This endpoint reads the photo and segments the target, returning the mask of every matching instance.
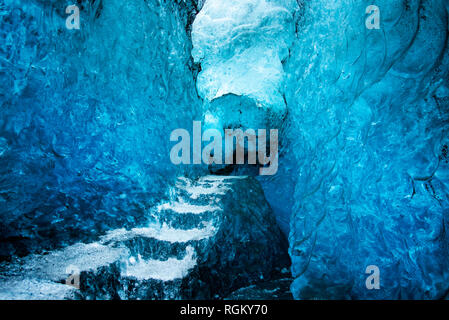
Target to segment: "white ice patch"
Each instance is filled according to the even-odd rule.
[[[4,263],[0,265],[1,274],[0,277],[0,300],[16,299],[33,300],[58,300],[68,298],[73,298],[74,287],[59,282],[68,278],[67,269],[70,265],[75,267],[80,271],[95,270],[102,266],[106,266],[116,261],[126,259],[130,254],[129,250],[125,248],[114,248],[102,245],[98,243],[85,244],[79,243],[60,250],[54,251],[44,255],[32,255],[17,260],[12,263]]]
[[[227,180],[234,180],[245,179],[249,177],[247,176],[225,176],[211,175],[210,175],[202,177],[199,181],[202,182],[213,182],[217,181],[224,182]]]
[[[101,240],[102,242],[119,241],[124,241],[138,237],[142,237],[153,238],[162,241],[167,241],[173,243],[184,243],[190,241],[199,241],[213,236],[217,232],[212,222],[208,222],[204,228],[195,228],[186,230],[173,228],[170,227],[165,224],[161,227],[156,226],[152,226],[140,228],[134,228],[128,231],[125,228],[114,230],[106,234]]]
[[[186,249],[186,254],[184,258],[180,260],[174,258],[170,258],[164,261],[151,259],[149,260],[144,260],[139,257],[134,263],[128,263],[125,274],[126,276],[135,278],[138,280],[147,280],[152,279],[166,281],[184,278],[188,273],[196,264],[196,259],[193,247],[189,246]]]
[[[197,183],[191,180],[186,178],[179,178],[180,182],[177,183],[176,186],[178,189],[182,189],[189,193],[191,199],[197,199],[203,195],[224,195],[229,189],[230,191],[229,183],[225,183],[223,180],[211,181],[207,181],[200,179]]]
[[[7,271],[8,275],[23,276],[29,275],[34,278],[58,281],[65,279],[68,275],[66,272],[67,267],[71,265],[75,266],[81,271],[95,270],[102,266],[108,265],[129,255],[129,250],[123,247],[114,248],[95,243],[85,244],[79,243],[60,250],[54,251],[44,255],[30,255],[14,264],[10,265]]]
[[[192,29],[193,55],[195,62],[201,62],[202,70],[198,76],[197,82],[198,90],[201,96],[209,101],[229,93],[248,96],[264,106],[284,111],[285,105],[282,95],[284,76],[282,61],[288,57],[289,51],[295,36],[295,26],[292,13],[298,8],[296,1],[292,0],[207,0],[202,9],[196,17]]]
[[[73,287],[67,285],[45,280],[16,278],[10,278],[6,279],[0,279],[0,300],[61,300],[71,298],[73,298],[73,294],[76,289]]]
[[[201,213],[217,211],[222,210],[219,208],[220,207],[207,205],[208,206],[198,205],[194,205],[184,202],[168,202],[170,203],[165,203],[158,206],[157,209],[159,212],[165,210],[171,210],[177,213],[182,214],[189,214],[187,213],[196,214],[201,214]]]

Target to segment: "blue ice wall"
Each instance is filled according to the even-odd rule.
[[[403,1],[374,1],[380,10],[380,30],[365,28],[365,9],[373,1],[326,1],[311,0],[302,2],[302,15],[298,22],[298,35],[285,68],[288,76],[286,93],[290,120],[286,136],[289,141],[288,153],[295,181],[294,188],[289,188],[295,197],[290,224],[290,252],[293,264],[292,271],[295,278],[292,288],[295,298],[420,299],[438,299],[447,296],[449,285],[448,219],[449,215],[448,137],[449,101],[448,2],[441,0]],[[367,290],[365,268],[373,264],[380,270],[380,289]]]
[[[99,235],[110,227],[134,225],[147,221],[146,210],[154,201],[162,196],[166,185],[178,169],[169,162],[169,134],[174,128],[189,128],[198,108],[198,98],[195,90],[193,65],[190,54],[191,48],[187,30],[191,12],[195,7],[191,2],[157,0],[139,1],[105,0],[79,1],[81,24],[80,30],[65,29],[67,1],[31,1],[7,0],[0,3],[0,163],[0,225],[2,242],[0,255],[4,258],[16,254],[21,255],[37,250],[52,248]]]

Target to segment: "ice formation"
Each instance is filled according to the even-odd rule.
[[[197,78],[197,87],[199,95],[206,100],[205,110],[220,119],[225,127],[230,125],[237,126],[256,127],[262,123],[253,121],[254,116],[264,119],[268,116],[267,110],[277,118],[282,118],[286,111],[284,95],[284,80],[285,76],[283,62],[289,55],[289,49],[294,39],[295,27],[293,13],[298,4],[293,0],[272,1],[268,0],[233,0],[229,1],[209,0],[204,5],[194,21],[192,27],[192,41],[193,47],[192,54],[194,61],[201,64],[201,70]],[[222,102],[217,108],[211,107],[206,103],[230,94],[250,98],[253,106],[242,106],[236,110],[240,103],[238,99]],[[239,112],[243,121],[234,121]]]
[[[182,177],[176,181],[180,187],[171,193],[173,198],[185,203],[191,202],[192,211],[185,210],[178,212],[175,207],[162,203],[152,209],[148,216],[152,215],[155,221],[145,226],[128,230],[124,228],[110,230],[97,241],[86,243],[78,243],[59,249],[0,262],[0,299],[140,299],[223,298],[235,290],[249,285],[263,278],[268,279],[288,266],[287,240],[275,222],[274,214],[265,199],[259,181],[250,177],[212,177],[206,176],[198,181]],[[218,203],[216,207],[198,213],[194,208],[206,203]],[[77,280],[77,290],[67,284],[69,276]],[[195,198],[189,191],[192,187],[196,189]],[[209,193],[209,189],[218,191]]]
[[[298,299],[328,298],[333,299],[446,299],[449,291],[449,101],[448,0],[376,0],[380,15],[380,29],[366,29],[366,8],[374,3],[367,0],[149,0],[145,1],[101,0],[80,0],[81,30],[66,30],[64,0],[42,1],[3,0],[0,6],[0,258],[6,264],[22,256],[26,260],[49,250],[55,254],[76,248],[98,254],[90,244],[109,247],[106,239],[128,242],[135,238],[159,241],[155,249],[159,254],[166,249],[160,242],[183,246],[176,256],[135,258],[129,261],[131,274],[143,281],[164,263],[172,264],[171,278],[185,275],[198,257],[185,250],[188,243],[216,236],[216,227],[201,222],[202,215],[237,213],[235,225],[246,228],[226,229],[227,233],[243,232],[225,244],[223,251],[211,251],[208,256],[219,267],[233,259],[233,246],[240,245],[250,230],[260,236],[268,226],[246,226],[239,210],[256,214],[271,211],[264,206],[258,213],[250,210],[268,200],[283,231],[289,236],[293,296]],[[174,166],[170,161],[170,132],[178,128],[190,129],[194,120],[203,120],[205,129],[235,127],[279,129],[279,169],[275,176],[259,177],[265,196],[252,180],[210,176],[206,166]],[[36,287],[35,297],[55,297],[72,293],[49,279],[8,279],[0,272],[0,297],[26,297],[27,288]],[[367,267],[373,265],[380,269],[380,289],[370,290],[366,287]],[[111,274],[117,271],[109,262],[129,252],[110,247],[96,268],[108,264]],[[208,290],[190,278],[191,291],[185,296],[200,298]],[[137,288],[121,298],[156,298]],[[162,223],[159,230],[151,227],[163,211],[166,221],[174,222],[176,229]],[[204,201],[208,197],[226,198],[227,208],[222,210],[220,200]],[[245,185],[255,189],[253,198],[243,191]],[[242,289],[241,294],[260,287],[256,285]],[[252,268],[248,255],[248,265],[240,264],[241,269]],[[15,293],[6,289],[17,282]],[[94,298],[96,286],[89,282]]]
[[[284,72],[282,62],[288,55],[288,50],[292,43],[294,34],[294,23],[291,11],[294,1],[278,1],[258,0],[246,1],[234,0],[230,1],[208,0],[196,17],[192,29],[192,38],[193,48],[192,55],[197,62],[201,62],[202,70],[197,79],[198,90],[202,97],[211,100],[230,93],[249,96],[264,105],[280,107],[284,104],[282,97]]]
[[[181,168],[172,165],[169,156],[170,145],[167,137],[172,129],[186,127],[199,111],[199,99],[195,90],[190,40],[186,29],[192,9],[184,2],[160,1],[80,0],[81,30],[66,30],[65,1],[20,1],[6,0],[0,4],[1,81],[0,96],[1,108],[0,129],[1,167],[0,171],[2,196],[0,204],[2,245],[0,249],[0,257],[6,258],[12,254],[24,255],[42,248],[50,249],[75,242],[81,238],[85,241],[112,228],[133,226],[146,223],[145,208],[157,202],[165,194],[166,186]]]
[[[197,82],[199,93],[209,101],[227,93],[246,96],[266,105],[280,105],[280,93],[284,95],[288,116],[283,121],[282,151],[278,175],[264,180],[265,193],[282,221],[290,220],[290,250],[294,280],[292,290],[296,298],[442,298],[447,294],[449,273],[448,234],[447,136],[449,59],[447,46],[448,26],[448,1],[377,1],[381,16],[381,29],[367,29],[365,22],[369,1],[236,1],[231,4],[209,0],[193,23],[193,57],[203,66]],[[365,268],[375,264],[381,271],[381,290],[367,290]],[[219,106],[232,110],[235,102]]]
[[[366,30],[363,14],[370,1],[338,1],[328,2],[311,0],[304,2],[300,27],[291,56],[285,67],[288,76],[286,93],[291,126],[286,134],[290,142],[287,157],[292,165],[295,182],[289,239],[294,281],[292,290],[296,298],[419,299],[438,299],[447,296],[449,275],[448,228],[448,161],[447,157],[449,53],[447,46],[448,26],[448,1],[375,1],[381,12],[381,29]],[[380,290],[367,290],[365,269],[370,265],[377,265],[381,273]]]

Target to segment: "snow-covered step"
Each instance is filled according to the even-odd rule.
[[[197,264],[197,256],[194,249],[190,246],[187,246],[181,258],[169,258],[164,260],[143,258],[139,255],[130,257],[126,263],[115,263],[106,268],[102,268],[94,272],[83,273],[80,280],[81,284],[81,289],[76,293],[83,299],[181,299],[180,291],[183,280],[193,269]]]
[[[204,229],[213,221],[217,221],[217,216],[222,213],[222,209],[220,206],[220,198],[216,197],[211,198],[206,201],[199,199],[193,199],[183,196],[180,190],[178,189],[177,200],[176,200],[160,204],[156,209],[154,215],[158,222],[162,224],[166,224],[172,228],[183,229],[192,229],[197,228]]]
[[[121,247],[113,248],[96,243],[86,244],[79,243],[60,250],[53,251],[42,255],[31,255],[10,263],[2,263],[0,266],[0,300],[7,299],[72,299],[77,291],[74,287],[65,284],[65,280],[74,272],[78,273],[90,271],[95,271],[100,268],[108,266],[113,263],[121,260],[125,261],[129,255],[129,250]]]
[[[144,259],[165,260],[172,258],[179,259],[183,258],[188,247],[198,248],[204,245],[204,241],[215,235],[216,229],[212,222],[205,222],[203,228],[181,229],[171,228],[165,224],[160,228],[153,227],[137,228],[130,230],[121,229],[115,230],[102,237],[101,242],[106,243],[111,246],[119,246],[128,248],[130,253],[131,258],[135,260],[139,257]]]
[[[196,241],[211,237],[215,234],[216,230],[212,222],[207,222],[203,228],[182,229],[178,229],[170,227],[166,224],[163,224],[162,227],[155,226],[151,226],[138,228],[134,228],[130,230],[122,229],[118,229],[108,232],[105,236],[101,237],[101,243],[109,243],[113,242],[124,241],[138,237],[149,238],[153,238],[157,240],[171,242],[171,243],[180,242]]]
[[[53,282],[54,281],[33,278],[13,277],[0,277],[0,300],[53,300],[74,299],[76,290],[74,287],[65,284]]]
[[[150,259],[146,260],[139,257],[136,259],[133,257],[129,259],[125,269],[121,275],[123,276],[136,278],[138,280],[148,280],[152,279],[156,280],[169,281],[184,278],[188,273],[196,264],[196,256],[194,248],[191,246],[187,246],[183,259],[169,258],[165,260]]]
[[[237,180],[244,180],[248,178],[248,176],[229,176],[211,175],[206,175],[208,176],[201,177],[199,180],[199,182],[216,182],[216,181],[232,183],[236,181]]]
[[[160,252],[168,244],[175,246],[180,245],[174,251],[172,256],[164,257],[161,255],[154,255],[158,258],[152,257],[147,257],[139,253],[133,252],[135,249],[130,248],[130,256],[124,261],[119,261],[104,267],[81,274],[80,280],[81,286],[80,290],[77,292],[78,296],[84,299],[140,299],[144,297],[147,299],[180,299],[180,290],[183,279],[190,273],[197,264],[197,254],[193,246],[184,244],[187,242],[169,242],[161,241],[152,245],[156,252]],[[157,241],[153,238],[147,238],[148,242]]]
[[[218,206],[214,205],[201,205],[191,204],[187,202],[177,201],[173,202],[163,203],[156,208],[160,212],[169,210],[179,214],[202,214],[202,213],[219,211],[222,209]]]
[[[28,256],[13,263],[2,263],[0,267],[2,275],[7,274],[13,276],[21,276],[54,281],[59,282],[67,277],[67,268],[74,265],[79,271],[95,270],[102,266],[108,265],[116,261],[125,260],[129,255],[129,250],[124,247],[110,247],[96,242],[88,244],[79,243],[60,250],[53,251],[46,254]]]
[[[177,190],[181,192],[183,191],[190,199],[195,200],[207,197],[217,198],[219,196],[223,196],[226,192],[230,190],[230,184],[223,180],[209,181],[201,179],[197,181],[189,179],[183,177],[179,178],[176,184]]]

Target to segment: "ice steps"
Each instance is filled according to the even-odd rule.
[[[112,230],[103,236],[96,242],[87,244],[81,243],[40,255],[31,255],[13,262],[0,264],[0,299],[59,299],[89,296],[91,287],[108,287],[112,283],[120,283],[126,290],[109,290],[116,293],[109,298],[130,298],[140,290],[148,290],[147,296],[151,290],[166,292],[161,297],[176,298],[176,293],[183,279],[196,265],[198,256],[201,252],[202,243],[215,235],[216,231],[214,223],[221,213],[220,197],[226,194],[233,179],[240,177],[222,177],[206,176],[195,181],[180,177],[172,191],[172,200],[158,205],[152,213],[158,222],[150,225],[129,230],[121,229]],[[64,283],[70,268],[76,268],[81,274],[83,284],[80,291]],[[106,271],[110,279],[105,282],[104,275]],[[85,286],[86,292],[82,291]]]

